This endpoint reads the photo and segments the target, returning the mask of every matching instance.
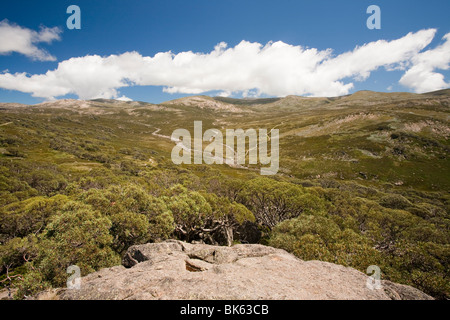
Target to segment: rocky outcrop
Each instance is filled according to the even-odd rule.
[[[223,247],[200,244],[190,244],[173,240],[165,242],[133,246],[126,253],[123,260],[123,265],[101,270],[82,278],[81,289],[77,290],[61,289],[56,294],[56,298],[61,299],[194,299],[344,299],[386,299],[433,299],[415,288],[382,280],[382,288],[370,290],[366,285],[368,276],[354,269],[321,261],[303,261],[285,251],[261,245],[252,244]]]

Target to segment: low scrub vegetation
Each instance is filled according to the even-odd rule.
[[[343,107],[342,98],[328,103],[342,103],[338,109],[282,108],[282,101],[266,101],[260,105],[237,104],[253,117],[227,114],[223,117],[209,110],[183,106],[147,109],[143,104],[130,111],[127,105],[106,108],[103,114],[101,105],[80,113],[67,109],[30,107],[21,109],[7,108],[0,115],[1,123],[12,123],[0,128],[0,283],[3,287],[15,289],[15,298],[20,299],[47,288],[65,286],[68,266],[79,265],[82,275],[118,264],[129,246],[171,238],[222,245],[237,243],[260,243],[284,249],[305,260],[321,260],[353,267],[365,273],[369,265],[381,267],[382,278],[414,286],[439,299],[450,299],[449,263],[450,247],[448,139],[440,131],[411,127],[402,123],[437,123],[434,116],[442,127],[448,104],[423,107],[413,103],[408,110],[393,111],[392,105],[375,107],[371,117],[351,117],[368,111],[357,106]],[[279,175],[269,178],[259,177],[257,168],[235,169],[225,166],[174,166],[170,160],[171,141],[155,134],[169,135],[173,128],[190,128],[200,118],[207,127],[217,127],[216,122],[222,121],[237,128],[279,126],[282,135]],[[410,112],[414,109],[425,121]]]

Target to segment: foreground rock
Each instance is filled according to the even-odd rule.
[[[59,289],[55,294],[57,299],[113,299],[117,300],[130,299],[377,299],[433,299],[420,291],[411,287],[383,281],[381,290],[369,290],[366,285],[368,276],[354,269],[329,263],[316,261],[305,262],[282,250],[260,245],[236,245],[232,247],[221,247],[198,244],[189,244],[178,241],[171,240],[161,243],[140,245],[129,248],[123,260],[123,265],[99,271],[82,278],[82,285],[80,290]]]

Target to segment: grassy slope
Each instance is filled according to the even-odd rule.
[[[424,95],[404,94],[384,94],[369,92],[358,92],[353,95],[333,99],[290,97],[270,102],[263,100],[261,104],[245,104],[245,100],[234,101],[228,98],[227,103],[235,103],[243,112],[228,112],[222,110],[184,106],[182,99],[173,105],[158,106],[142,103],[125,103],[101,100],[92,101],[82,108],[73,107],[78,102],[54,103],[25,107],[2,105],[0,116],[0,133],[3,138],[16,137],[20,140],[19,150],[30,160],[53,162],[67,169],[83,169],[98,166],[99,162],[80,159],[71,154],[49,148],[51,140],[55,137],[72,139],[78,143],[93,144],[99,153],[104,153],[114,157],[122,157],[121,149],[131,147],[158,162],[169,158],[173,142],[151,134],[159,128],[159,134],[170,136],[173,130],[180,128],[192,129],[194,120],[203,120],[203,130],[210,128],[272,128],[276,126],[280,131],[280,173],[302,179],[335,178],[341,180],[356,180],[365,184],[385,185],[426,190],[450,190],[449,161],[448,157],[450,129],[448,120],[450,95],[448,90]],[[3,146],[0,157],[8,157],[8,153]],[[229,168],[217,166],[227,172]]]

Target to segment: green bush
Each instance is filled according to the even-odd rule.
[[[101,215],[98,211],[94,211],[91,207],[77,202],[68,202],[63,209],[60,214],[54,216],[40,237],[39,249],[38,256],[33,262],[34,267],[41,273],[44,280],[49,282],[54,286],[60,286],[64,285],[67,279],[66,271],[68,266],[77,265],[81,270],[83,276],[101,268],[113,266],[120,263],[120,258],[110,247],[113,243],[113,238],[109,232],[112,225],[110,219]]]
[[[110,216],[112,223],[111,233],[114,238],[113,243],[113,247],[115,251],[122,253],[129,247],[133,245],[145,243],[149,238],[149,234],[150,224],[147,217],[144,215],[126,211],[119,213]]]
[[[246,183],[243,187],[239,194],[239,201],[252,211],[255,217],[257,222],[270,229],[274,227],[282,221],[296,217],[303,213],[315,213],[324,212],[325,208],[325,204],[323,200],[316,195],[307,191],[303,187],[285,182],[279,182],[275,180],[267,178],[256,178]]]
[[[4,235],[2,238],[8,235],[16,237],[25,237],[30,234],[37,234],[43,230],[48,223],[50,218],[70,200],[66,196],[58,195],[50,198],[44,197],[33,197],[23,201],[13,203],[6,206],[0,212],[0,219],[1,223],[0,230],[0,234]]]
[[[271,246],[284,249],[304,260],[317,260],[326,261],[356,268],[364,272],[369,265],[381,265],[381,255],[373,248],[371,243],[361,235],[349,229],[342,230],[332,219],[323,216],[311,215],[300,215],[302,216],[282,222],[273,229],[269,242]]]
[[[387,194],[380,199],[380,204],[385,207],[387,208],[396,209],[404,209],[411,206],[412,205],[410,201],[401,195],[395,194]]]

